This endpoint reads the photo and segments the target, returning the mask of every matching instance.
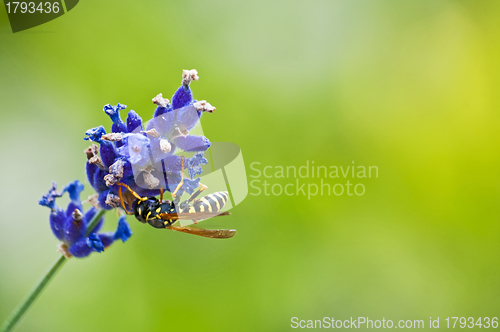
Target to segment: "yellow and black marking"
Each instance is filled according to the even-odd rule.
[[[221,210],[225,205],[228,200],[228,195],[227,191],[221,191],[211,194],[207,195],[196,200],[189,208],[187,212],[191,213],[200,212],[217,212]]]
[[[140,221],[144,223],[148,223],[154,227],[159,228],[164,228],[165,226],[169,226],[173,224],[176,220],[163,220],[160,215],[164,213],[167,214],[176,212],[175,207],[169,202],[162,202],[158,201],[155,197],[148,197],[144,200],[139,200],[135,202],[134,209],[134,213],[136,218]]]
[[[173,202],[160,200],[153,196],[141,197],[128,186],[122,183],[117,183],[120,185],[119,194],[121,204],[124,210],[128,214],[133,214],[139,221],[160,229],[168,229],[209,238],[229,238],[234,236],[237,231],[226,229],[203,229],[198,227],[176,226],[175,223],[179,220],[191,220],[197,223],[197,221],[219,216],[229,215],[230,213],[220,211],[225,205],[229,198],[228,192],[224,191],[218,192],[199,198],[200,194],[208,188],[200,183],[200,188],[187,199],[181,203],[180,196],[175,197]],[[136,199],[132,204],[132,211],[128,211],[123,198],[122,191],[122,187],[128,189]]]

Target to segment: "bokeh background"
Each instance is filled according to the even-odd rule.
[[[180,84],[182,69],[197,68],[201,79],[191,85],[197,99],[208,99],[218,110],[202,118],[203,129],[209,140],[234,142],[241,147],[249,175],[251,162],[274,166],[302,166],[309,160],[318,165],[377,165],[380,178],[363,180],[367,190],[364,196],[259,196],[250,195],[217,225],[238,229],[235,239],[220,241],[156,230],[130,219],[134,234],[130,241],[83,260],[70,259],[18,327],[18,331],[291,331],[290,318],[308,319],[366,317],[373,319],[424,319],[453,316],[497,317],[500,303],[499,269],[500,129],[500,2],[490,1],[199,1],[111,1],[83,0],[70,13],[39,27],[12,34],[4,7],[0,8],[0,213],[0,321],[11,312],[55,259],[57,242],[48,225],[49,211],[36,203],[54,179],[62,186],[76,178],[87,183],[85,196],[92,194],[84,173],[84,130],[101,124],[111,127],[102,105],[124,103],[148,120],[155,109],[150,99],[161,91],[168,99]],[[116,227],[116,213],[108,213],[107,229]],[[287,184],[295,179],[269,179],[270,183]]]

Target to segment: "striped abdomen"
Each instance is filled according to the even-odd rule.
[[[221,210],[224,206],[228,200],[228,191],[221,191],[214,193],[210,194],[196,200],[193,204],[189,209],[188,213],[201,212],[217,212]]]

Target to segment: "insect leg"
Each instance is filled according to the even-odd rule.
[[[121,204],[126,214],[131,215],[135,213],[133,212],[129,212],[126,207],[123,199],[122,191],[122,187],[120,185],[119,190],[119,192],[118,192]]]
[[[188,204],[189,204],[195,200],[203,191],[207,189],[207,186],[204,185],[200,183],[200,189],[198,191],[191,195],[191,197],[185,202]]]
[[[134,197],[142,201],[145,201],[149,198],[145,197],[141,197],[127,185],[120,182],[115,183],[120,186],[122,186],[126,188],[131,192]]]
[[[200,183],[200,189],[196,192],[191,195],[188,199],[179,204],[179,200],[175,201],[176,206],[178,205],[180,208],[182,212],[188,212],[191,203],[196,200],[196,199],[201,193],[202,192],[207,189],[207,186],[204,185]],[[196,220],[195,223],[197,222]]]
[[[174,191],[173,193],[172,191],[172,197],[174,197],[175,198],[177,193],[180,189],[182,186],[184,182],[184,162],[185,158],[183,155],[181,158],[181,180],[180,182]]]

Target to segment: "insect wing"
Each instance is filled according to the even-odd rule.
[[[236,234],[236,230],[228,229],[224,229],[210,230],[198,228],[184,227],[180,227],[170,226],[165,228],[173,230],[186,233],[200,236],[210,238],[218,238],[222,239],[229,238],[233,237]]]
[[[162,213],[160,214],[160,218],[164,220],[201,220],[210,218],[218,216],[230,215],[230,213],[226,211],[227,212],[206,212],[184,213],[172,213],[168,214],[166,213]]]

